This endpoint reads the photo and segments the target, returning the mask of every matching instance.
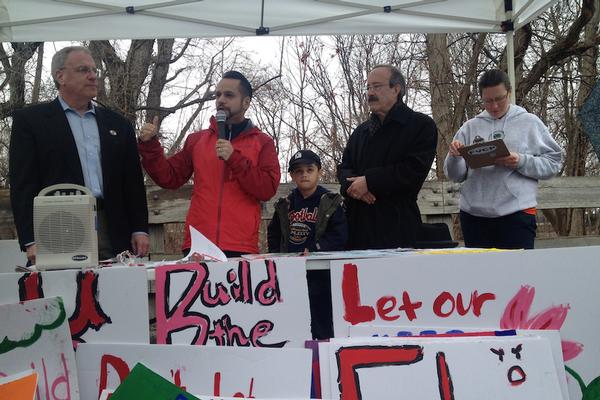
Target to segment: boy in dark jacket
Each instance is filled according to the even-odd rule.
[[[344,250],[347,238],[347,225],[340,194],[330,192],[318,184],[321,165],[320,157],[311,150],[300,150],[290,159],[288,171],[297,187],[285,198],[280,198],[275,205],[275,212],[272,220],[268,227],[268,243],[270,252],[295,252],[307,254],[312,251],[327,251]],[[325,339],[333,336],[330,276],[329,270],[307,270],[307,276],[312,323],[312,331],[314,339]]]

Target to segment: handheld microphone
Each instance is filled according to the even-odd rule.
[[[228,140],[225,123],[227,119],[227,114],[226,112],[222,110],[218,110],[215,116],[217,122],[218,128],[218,138]]]

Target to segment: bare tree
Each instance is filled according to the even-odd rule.
[[[4,47],[4,43],[0,43],[0,61],[3,67],[4,79],[0,86],[3,90],[8,84],[9,90],[9,99],[0,103],[0,118],[5,118],[9,116],[14,109],[25,106],[26,74],[25,66],[28,60],[32,58],[36,51],[43,43],[42,42],[26,43],[15,43],[10,44],[12,48],[12,55],[8,55]]]

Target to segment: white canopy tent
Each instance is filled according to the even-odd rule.
[[[43,41],[193,37],[280,35],[364,34],[395,33],[506,32],[508,47],[509,73],[514,83],[513,48],[512,32],[536,17],[558,0],[395,0],[392,5],[386,0],[359,0],[355,1],[329,0],[108,0],[99,1],[64,0],[0,0],[0,41]]]
[[[0,38],[4,41],[42,41],[190,37],[246,36],[267,33],[271,35],[302,35],[428,32],[432,33],[455,32],[502,32],[502,21],[513,19],[516,30],[549,7],[555,0],[512,0],[513,16],[505,13],[505,0],[395,0],[391,5],[389,0],[360,0],[355,2],[336,0],[176,0],[169,1],[151,0],[108,0],[100,1],[62,0],[0,0]]]

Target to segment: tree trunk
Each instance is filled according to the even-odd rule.
[[[438,142],[436,162],[436,170],[437,178],[443,178],[443,166],[444,158],[448,150],[449,145],[455,133],[452,122],[453,120],[453,88],[454,84],[447,41],[448,34],[426,34],[426,45],[428,57],[429,81],[432,114],[438,129]]]
[[[443,178],[443,164],[450,142],[464,121],[466,105],[471,95],[471,83],[477,80],[477,72],[478,60],[484,45],[486,37],[485,32],[474,37],[470,58],[464,61],[467,63],[463,66],[465,71],[464,80],[460,86],[455,82],[448,47],[448,34],[427,34],[426,45],[428,58],[429,82],[431,101],[432,115],[438,129],[438,142],[436,162],[436,174],[438,178]]]
[[[132,40],[127,55],[124,61],[120,59],[115,50],[109,41],[90,41],[90,48],[94,54],[99,55],[106,67],[106,74],[108,78],[110,89],[110,93],[106,93],[106,101],[108,105],[116,109],[120,112],[135,125],[138,99],[141,92],[145,80],[148,74],[149,67],[152,61],[152,55],[154,40]]]
[[[31,98],[31,103],[38,103],[39,101],[40,90],[41,82],[41,78],[43,65],[44,51],[44,46],[42,42],[38,48],[38,53],[36,66]]]

